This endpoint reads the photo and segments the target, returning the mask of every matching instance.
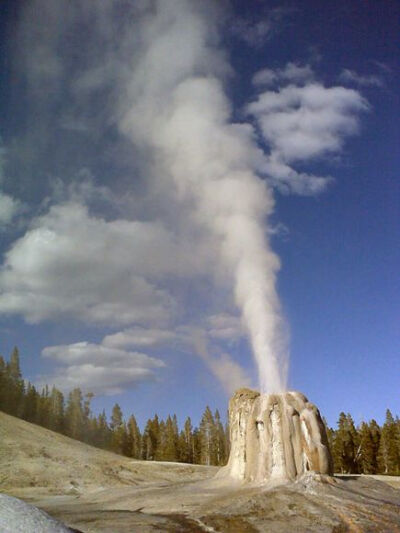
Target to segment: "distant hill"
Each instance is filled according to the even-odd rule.
[[[203,479],[209,477],[218,468],[190,464],[143,461],[135,460],[96,448],[12,416],[0,412],[0,491],[22,497],[27,493],[32,494],[32,490],[37,494],[78,494],[84,491],[125,485],[130,486],[152,482],[156,483]]]

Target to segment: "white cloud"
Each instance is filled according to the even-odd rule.
[[[0,190],[0,231],[4,230],[5,228],[22,209],[22,205],[20,201],[14,198]],[[0,138],[0,186],[4,180],[4,170],[5,162],[6,150],[2,144]]]
[[[125,347],[129,346],[146,347],[166,344],[176,339],[176,334],[174,331],[154,328],[134,327],[112,334],[108,335],[103,339],[103,343],[105,346],[116,347]]]
[[[21,209],[21,205],[19,201],[6,194],[5,194],[0,191],[0,230],[3,229],[1,225],[5,225],[9,224],[20,210]]]
[[[369,109],[368,103],[357,91],[342,87],[324,87],[321,83],[312,82],[302,86],[289,85],[274,91],[263,91],[255,101],[248,105],[247,110],[256,120],[262,135],[270,149],[270,154],[264,163],[264,173],[271,177],[275,185],[280,183],[283,189],[301,194],[315,194],[323,190],[331,178],[299,172],[293,167],[294,163],[305,162],[341,151],[346,137],[356,134],[359,128],[359,114]]]
[[[257,72],[253,77],[252,81],[254,85],[259,86],[269,87],[283,82],[297,84],[301,84],[313,81],[314,79],[314,73],[311,67],[307,65],[302,66],[295,63],[290,62],[282,69],[274,69],[265,68]]]
[[[105,323],[109,325],[120,325],[140,322],[165,323],[174,313],[175,303],[168,291],[160,286],[162,280],[171,275],[196,275],[200,269],[199,259],[183,247],[178,246],[173,236],[159,222],[143,222],[124,220],[107,221],[103,219],[90,216],[86,207],[76,203],[53,206],[47,214],[35,220],[25,235],[14,243],[6,255],[4,264],[0,274],[0,313],[20,313],[31,323],[68,316],[91,323]]]
[[[54,360],[63,366],[57,368],[54,373],[46,376],[41,376],[41,383],[51,383],[64,390],[70,390],[76,387],[98,394],[118,394],[139,383],[155,379],[155,370],[165,366],[163,361],[138,352],[131,352],[106,346],[87,342],[80,342],[75,344],[46,347],[42,352],[42,357]]]
[[[365,87],[372,86],[379,87],[383,87],[384,85],[382,78],[376,75],[361,75],[354,71],[348,69],[344,69],[341,73],[339,77],[339,81],[346,83],[353,83]]]

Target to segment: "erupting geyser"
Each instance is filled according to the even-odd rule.
[[[287,392],[279,394],[264,394],[248,389],[239,389],[230,400],[229,411],[231,450],[228,464],[221,473],[238,480],[261,483],[273,480],[293,480],[308,472],[333,475],[333,465],[327,439],[325,427],[318,410],[304,395],[298,392]]]

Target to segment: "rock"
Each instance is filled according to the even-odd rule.
[[[78,530],[69,528],[64,525],[36,507],[16,498],[4,494],[0,494],[0,531],[3,533],[70,533],[75,532],[79,533]]]
[[[311,472],[320,474],[333,475],[333,463],[328,444],[325,427],[318,410],[304,395],[298,392],[265,395],[249,389],[239,389],[229,402],[229,413],[231,449],[228,465],[220,471],[219,476],[226,476],[246,482],[264,483],[273,480],[294,480],[307,473]]]

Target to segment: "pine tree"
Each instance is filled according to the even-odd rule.
[[[93,398],[94,394],[90,392],[85,394],[83,405],[83,441],[89,443],[90,443],[92,438],[91,431],[92,433],[91,414],[91,409],[90,405]]]
[[[163,448],[163,460],[168,461],[177,461],[178,457],[177,456],[178,441],[178,437],[176,433],[178,427],[174,423],[173,419],[168,415],[165,425],[165,442]]]
[[[223,425],[222,425],[219,413],[217,409],[214,416],[214,421],[215,425],[214,429],[215,433],[215,464],[219,466],[225,465],[228,459],[227,448],[226,437]]]
[[[190,417],[188,417],[185,422],[183,431],[181,432],[179,441],[180,441],[179,449],[180,453],[180,461],[188,463],[193,463],[194,450],[193,431],[192,425]]]
[[[145,460],[154,460],[157,455],[157,449],[159,445],[160,439],[160,425],[159,420],[156,414],[152,420],[149,419],[145,427],[142,440],[142,458]]]
[[[378,458],[380,443],[381,433],[381,429],[377,422],[373,419],[369,422],[369,427],[371,434],[373,453],[373,467],[372,474],[379,474],[378,463]]]
[[[78,440],[82,440],[84,428],[84,417],[82,391],[78,388],[74,388],[69,394],[65,415],[65,426],[67,435]]]
[[[110,427],[112,433],[111,438],[111,449],[116,453],[122,454],[125,447],[126,446],[127,434],[126,428],[124,424],[122,411],[119,405],[115,404],[112,411]]]
[[[4,407],[6,412],[15,416],[21,416],[23,411],[24,385],[20,368],[19,350],[15,346],[10,357],[10,361],[6,364],[5,377],[5,395],[6,399]]]
[[[323,422],[325,426],[328,442],[329,448],[332,452],[333,447],[334,435],[334,430],[329,426],[327,421],[325,417],[323,417]]]
[[[199,428],[195,428],[193,431],[193,463],[196,464],[202,464],[201,457],[201,437]]]
[[[390,410],[387,408],[385,422],[382,428],[378,458],[380,472],[385,474],[396,475],[400,474],[400,453],[398,445],[399,440],[398,427]]]
[[[356,473],[357,469],[358,439],[357,433],[351,416],[341,412],[339,416],[338,427],[334,437],[333,448],[332,450],[335,467],[340,473]]]
[[[49,404],[49,428],[54,431],[63,432],[64,428],[64,397],[62,393],[54,386],[53,387],[50,395]]]
[[[155,450],[154,456],[154,460],[158,461],[162,461],[165,460],[166,438],[166,423],[162,420],[160,420],[158,426],[158,433],[157,444]]]
[[[97,421],[93,426],[94,432],[94,439],[95,445],[103,449],[111,449],[111,431],[107,421],[107,419],[104,409],[103,412],[98,416]]]
[[[21,371],[20,368],[20,362],[19,351],[17,347],[14,347],[14,348],[10,357],[9,366],[9,373],[12,379],[16,381],[21,379],[22,377]]]
[[[201,420],[199,429],[200,443],[200,458],[201,464],[210,465],[216,464],[216,456],[215,451],[216,447],[215,430],[215,425],[214,418],[211,411],[209,407],[207,406]]]
[[[135,459],[140,459],[141,455],[141,436],[140,431],[135,418],[134,415],[131,415],[128,421],[127,427],[128,439],[128,448],[127,455]]]
[[[230,433],[229,416],[229,412],[227,412],[226,415],[225,434],[225,440],[227,448],[227,457],[229,460],[230,448],[231,445],[230,440]]]
[[[32,384],[28,382],[25,393],[23,401],[22,418],[27,421],[33,423],[38,423],[38,412],[39,395],[35,388]]]
[[[43,427],[50,428],[50,395],[48,386],[47,385],[43,388],[38,401],[37,418],[37,423]]]
[[[360,437],[360,462],[361,472],[365,474],[374,474],[374,448],[371,430],[367,423],[363,422],[361,425],[359,433]]]

